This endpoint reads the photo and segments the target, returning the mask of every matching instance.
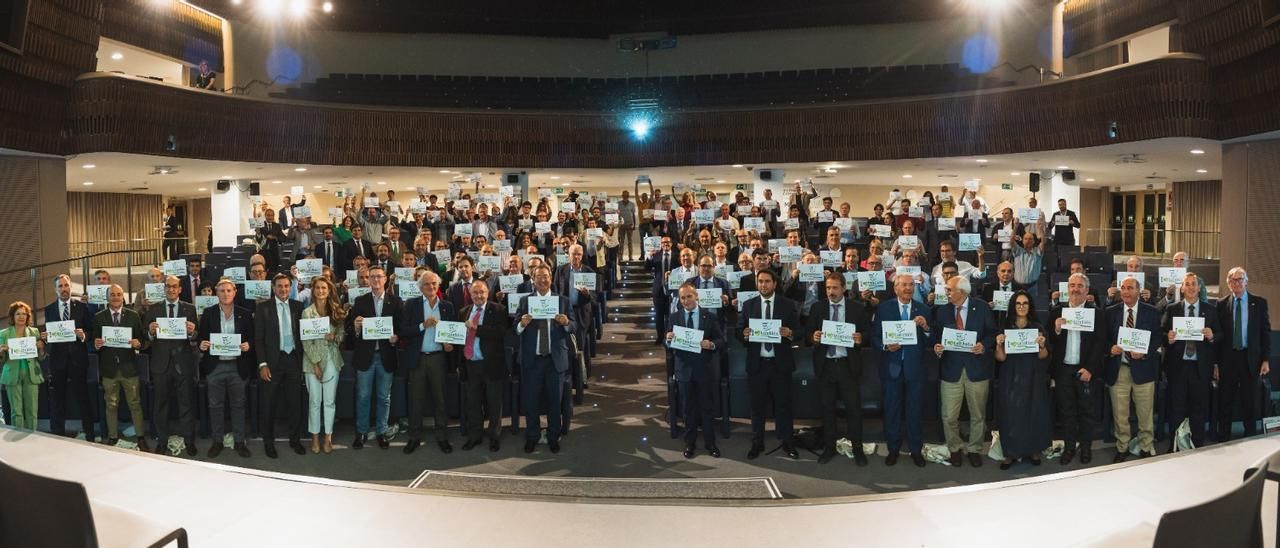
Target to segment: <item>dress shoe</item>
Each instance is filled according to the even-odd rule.
[[[268,458],[273,459],[278,458],[278,454],[274,446],[274,443],[268,442],[264,444],[264,452]]]
[[[471,450],[480,444],[480,440],[476,439],[472,439],[474,440],[469,440],[464,443],[461,450],[467,451]]]
[[[411,454],[421,445],[421,441],[417,439],[410,439],[408,441],[403,449],[403,454]]]
[[[108,446],[115,446],[118,442],[118,438],[116,437],[113,437],[105,439],[103,443]]]
[[[714,458],[721,458],[721,453],[717,446],[712,445],[707,448],[710,455]]]
[[[695,455],[695,446],[691,444],[690,445],[686,445],[682,453],[685,458],[693,458]]]
[[[1081,464],[1089,464],[1092,458],[1091,447],[1086,444],[1081,444],[1079,451],[1079,460]]]
[[[971,466],[977,468],[982,466],[983,459],[981,455],[973,452],[968,452],[968,458]]]
[[[453,452],[453,448],[450,442],[446,440],[442,440],[438,441],[438,448],[444,453],[448,454]]]
[[[864,467],[868,465],[868,459],[866,455],[863,451],[859,450],[854,453],[854,458],[856,465],[860,467]]]
[[[558,440],[549,440],[548,445],[552,453],[559,453],[561,448],[560,444]]]
[[[963,456],[960,450],[952,453],[948,460],[949,464],[954,467],[961,467],[963,463]]]
[[[322,449],[323,453],[327,454],[331,454],[333,451],[332,438],[332,434],[326,434],[325,439],[323,443]]]
[[[885,458],[885,466],[892,466],[896,465],[900,454],[896,451],[890,451],[888,455]]]
[[[531,441],[526,441],[523,450],[526,453],[533,453],[535,449],[537,442],[530,440]]]
[[[1060,458],[1060,465],[1064,466],[1069,465],[1072,461],[1075,455],[1075,449],[1066,449],[1063,453]]]
[[[1126,461],[1129,455],[1129,453],[1125,451],[1118,451],[1113,460],[1113,463],[1121,463]]]
[[[224,447],[221,443],[214,443],[209,449],[206,457],[211,459],[215,458],[220,454]]]
[[[158,455],[164,455],[166,452],[166,447],[165,447],[158,445],[154,448],[153,448],[151,452]]]
[[[837,453],[832,449],[827,449],[819,456],[818,461],[819,464],[826,464],[832,460]]]
[[[999,466],[1001,470],[1006,470],[1010,469],[1013,463],[1012,459],[1005,459],[1001,461],[1000,466]]]
[[[294,439],[289,442],[290,448],[298,455],[305,455],[306,451],[300,441],[301,440]]]
[[[750,449],[747,455],[747,459],[756,459],[763,451],[763,445],[759,444],[753,444]]]
[[[787,442],[782,444],[782,449],[787,456],[793,459],[797,459],[800,457],[798,452],[792,443]]]
[[[361,433],[357,433],[353,441],[352,446],[353,449],[362,449],[364,445],[365,434]]]
[[[1139,457],[1140,458],[1149,458],[1154,457],[1157,455],[1156,454],[1153,449],[1153,451],[1144,451],[1140,452]]]
[[[144,452],[149,452],[151,450],[145,436],[138,436],[136,442],[139,449]]]
[[[377,435],[377,443],[379,448],[384,450],[390,448],[390,442],[388,438],[384,435]]]
[[[318,435],[312,435],[311,449],[312,453],[316,454],[320,453],[321,449],[321,443],[320,439]]]
[[[498,452],[500,449],[500,442],[496,439],[490,440],[489,449],[490,452]]]
[[[186,447],[185,451],[188,457],[195,457],[198,453],[198,449],[194,440],[190,440],[185,443]]]
[[[917,467],[926,467],[926,461],[923,456],[921,452],[913,452],[911,455],[912,460]]]
[[[1032,456],[1027,459],[1033,466],[1040,466],[1041,462],[1041,459],[1037,456]]]
[[[244,442],[239,443],[235,444],[235,450],[238,455],[243,458],[250,458],[251,454]]]

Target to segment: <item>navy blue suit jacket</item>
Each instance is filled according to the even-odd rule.
[[[970,296],[968,300],[968,312],[964,330],[977,332],[977,341],[983,345],[984,351],[982,355],[976,355],[970,352],[945,351],[939,361],[941,380],[948,382],[959,382],[963,370],[971,381],[980,381],[990,379],[993,371],[992,360],[997,330],[993,314],[987,302]],[[946,328],[956,329],[955,305],[949,303],[935,309],[936,314],[934,324],[938,332],[937,341],[941,341],[941,329]]]
[[[881,375],[882,379],[903,377],[905,380],[914,382],[924,380],[925,374],[922,362],[923,352],[932,345],[931,331],[917,326],[917,345],[902,346],[897,352],[882,351]],[[930,312],[922,302],[912,300],[910,304],[910,313],[908,318],[900,318],[900,304],[896,297],[881,302],[876,311],[872,332],[872,348],[883,348],[883,321],[913,320],[917,316],[929,319]]]
[[[1270,359],[1270,326],[1268,304],[1265,299],[1252,293],[1247,293],[1248,317],[1243,340],[1246,346],[1246,369],[1254,376],[1259,375],[1261,362]],[[1234,296],[1229,293],[1218,300],[1217,310],[1219,315],[1219,324],[1223,331],[1220,335],[1215,332],[1215,339],[1223,350],[1229,350],[1233,344],[1234,330]],[[1230,353],[1224,351],[1219,353],[1230,358]]]
[[[694,381],[712,382],[719,373],[719,364],[712,359],[716,352],[722,350],[726,343],[723,331],[712,310],[699,307],[698,318],[698,329],[703,330],[703,339],[711,341],[714,346],[713,350],[703,350],[699,353],[673,349],[669,350],[673,355],[676,380],[682,382]],[[673,314],[671,324],[675,326],[688,327],[687,312],[682,307]]]
[[[731,295],[728,281],[722,278],[712,276],[711,288],[719,288],[723,295]],[[729,305],[722,305],[722,308],[710,310],[714,313],[715,318],[722,328],[724,327],[725,316],[726,310]],[[703,288],[701,276],[697,276],[687,281],[693,282],[697,288]]]
[[[1176,341],[1172,344],[1168,344],[1168,332],[1173,329],[1173,318],[1186,316],[1185,303],[1180,301],[1170,305],[1166,309],[1160,333],[1153,334],[1153,337],[1159,336],[1162,344],[1165,348],[1163,360],[1166,376],[1170,382],[1180,381],[1188,368],[1182,366],[1186,347],[1186,341]],[[1196,316],[1205,318],[1205,326],[1213,332],[1214,342],[1198,342],[1195,347],[1197,365],[1194,371],[1203,382],[1211,382],[1213,369],[1218,362],[1215,342],[1220,342],[1222,334],[1218,321],[1219,313],[1213,304],[1199,300],[1196,305]]]
[[[803,334],[803,327],[800,322],[799,305],[775,291],[773,298],[772,318],[782,320],[782,326],[792,330],[792,338],[782,337],[781,342],[773,345],[776,361],[786,371],[795,371],[795,361],[793,357],[792,346]],[[758,319],[763,317],[762,297],[757,297],[744,302],[734,334],[747,348],[747,370],[749,374],[760,369],[760,355],[762,343],[749,342],[742,332],[749,327],[749,320],[753,318]]]
[[[424,297],[415,297],[404,302],[400,319],[399,333],[404,341],[404,348],[410,352],[414,357],[405,364],[407,369],[413,369],[418,363],[417,355],[421,350],[422,340],[425,332],[421,329],[425,317],[423,306]],[[437,306],[440,316],[440,321],[457,321],[456,311],[452,303],[445,299],[437,299]]]
[[[1160,314],[1154,306],[1138,301],[1134,328],[1152,332],[1148,350],[1141,360],[1130,358],[1129,363],[1132,380],[1136,384],[1144,384],[1157,380],[1160,358],[1155,351],[1161,347]],[[1107,352],[1110,357],[1108,361],[1104,379],[1108,385],[1114,385],[1117,380],[1123,354],[1119,356],[1110,356],[1110,347],[1117,344],[1119,329],[1125,325],[1125,316],[1124,303],[1120,302],[1107,309],[1107,325],[1108,331]]]
[[[548,332],[550,336],[549,343],[551,356],[557,371],[562,373],[568,371],[569,365],[568,335],[576,333],[577,325],[575,316],[571,311],[569,300],[565,297],[559,296],[559,311],[568,317],[569,323],[562,327],[553,320],[533,320],[520,334],[520,353],[522,370],[532,368],[535,361],[537,349],[537,330],[534,322],[543,321],[551,321]],[[519,307],[516,318],[521,318],[529,311],[528,297],[539,295],[535,292],[522,298]],[[556,296],[554,292],[550,292],[550,296]]]
[[[58,343],[49,343],[45,345],[51,363],[88,365],[88,354],[93,343],[91,336],[93,321],[93,315],[90,310],[90,305],[73,298],[70,302],[70,320],[74,321],[76,328],[83,330],[86,340],[82,342]],[[56,300],[46,306],[44,310],[46,321],[60,321],[61,313],[59,309],[60,301]]]

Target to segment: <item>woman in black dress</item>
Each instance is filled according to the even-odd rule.
[[[1005,334],[1001,333],[996,337],[995,359],[1003,364],[998,371],[997,404],[997,421],[1004,458],[1000,466],[1002,470],[1008,469],[1016,459],[1024,459],[1035,465],[1039,465],[1041,452],[1050,446],[1052,433],[1052,402],[1049,390],[1048,361],[1049,353],[1043,328],[1038,323],[1030,295],[1024,290],[1019,290],[1011,297],[1005,329],[1035,329],[1041,331],[1036,340],[1039,352],[1010,354],[1005,352]]]

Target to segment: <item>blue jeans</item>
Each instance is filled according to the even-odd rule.
[[[375,352],[369,369],[356,372],[356,428],[357,434],[366,434],[369,430],[369,415],[372,393],[376,379],[377,398],[376,421],[376,433],[380,435],[386,432],[390,407],[390,392],[393,379],[393,375],[383,367],[381,353]]]

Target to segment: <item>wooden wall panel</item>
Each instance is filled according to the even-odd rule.
[[[348,107],[237,97],[157,84],[115,75],[96,75],[80,80],[71,116],[71,152],[109,151],[165,155],[162,145],[169,134],[179,139],[179,156],[227,160],[296,163],[415,166],[422,165],[621,168],[639,166],[824,161],[839,157],[871,160],[1009,153],[1086,147],[1114,143],[1105,133],[1110,121],[1119,123],[1124,141],[1177,136],[1213,138],[1208,80],[1203,61],[1188,57],[1172,57],[1050,84],[959,96],[817,107],[673,112],[666,113],[648,140],[636,143],[615,114],[493,113]]]
[[[1280,216],[1275,212],[1280,211],[1280,194],[1276,190],[1277,173],[1280,173],[1280,140],[1247,143],[1247,201],[1239,206],[1244,212],[1244,218],[1246,235],[1245,244],[1247,249],[1246,262],[1250,281],[1275,287],[1280,284],[1280,255],[1277,251],[1275,234],[1280,234]],[[1224,218],[1230,213],[1223,211]],[[1223,205],[1230,210],[1230,204]]]
[[[1176,182],[1172,183],[1172,205],[1173,211],[1171,227],[1175,232],[1171,243],[1172,249],[1186,251],[1193,258],[1216,258],[1221,257],[1219,235],[1221,228],[1221,210],[1222,182],[1218,180]]]
[[[74,256],[111,250],[132,249],[159,249],[160,243],[163,207],[163,199],[160,195],[140,194],[84,192],[69,192],[66,199],[68,243],[68,254]],[[125,257],[121,254],[96,260],[92,263],[92,267],[125,266]],[[135,254],[134,264],[151,263],[151,254]]]
[[[1065,56],[1070,57],[1096,48],[1113,41],[1174,19],[1176,15],[1173,0],[1072,0],[1066,4],[1064,11],[1064,28],[1067,38]]]
[[[220,73],[224,71],[222,49],[222,28],[220,19],[190,5],[176,1],[156,2],[152,0],[104,0],[102,33],[105,37],[123,42],[192,64],[197,64],[202,60],[208,60],[212,70]]]

